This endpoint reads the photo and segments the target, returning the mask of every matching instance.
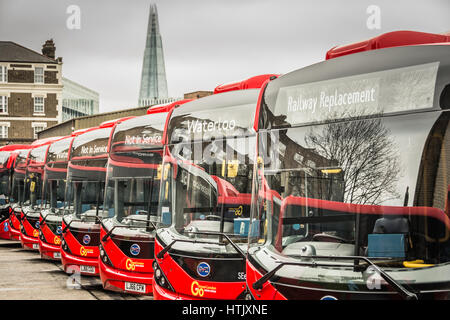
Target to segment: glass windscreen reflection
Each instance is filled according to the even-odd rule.
[[[255,137],[247,137],[201,142],[185,143],[168,147],[166,151],[166,160],[164,165],[163,182],[160,195],[161,221],[166,224],[171,224],[177,233],[185,235],[194,234],[201,237],[206,235],[201,233],[214,232],[224,233],[243,240],[247,237],[249,223],[251,196],[252,158],[253,154],[249,146],[254,142]]]

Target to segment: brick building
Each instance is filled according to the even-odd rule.
[[[195,92],[185,93],[184,95],[184,99],[197,99],[208,96],[213,94],[213,91],[193,91]]]
[[[39,131],[57,124],[62,118],[62,91],[63,87],[62,80],[62,58],[55,59],[55,48],[53,40],[48,40],[43,46],[41,54],[10,41],[0,41],[0,145],[11,143],[28,143],[35,140]]]

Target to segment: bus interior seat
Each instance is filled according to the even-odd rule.
[[[372,234],[368,234],[368,243],[366,255],[370,257],[402,258],[406,258],[407,250],[407,237],[409,233],[409,224],[407,219],[402,217],[386,217],[386,216],[376,220]]]
[[[407,218],[398,217],[392,218],[394,217],[382,217],[384,218],[377,219],[375,223],[374,228],[372,234],[409,234],[409,224]]]

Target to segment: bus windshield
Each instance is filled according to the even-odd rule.
[[[167,147],[163,171],[163,184],[160,195],[161,217],[162,224],[171,224],[174,230],[179,234],[185,235],[198,233],[199,237],[205,237],[207,232],[220,232],[245,241],[247,236],[250,213],[252,165],[251,164],[252,154],[250,146],[255,142],[255,136],[250,137],[230,138],[205,142],[183,143]],[[202,157],[195,157],[196,153],[202,154]]]
[[[9,172],[7,171],[5,172],[0,173],[0,205],[6,204],[7,200],[7,199],[9,196],[9,180],[10,182],[9,176]]]
[[[43,204],[42,208],[49,208],[53,212],[57,212],[59,208],[62,208],[64,204],[64,198],[66,186],[66,182],[65,178],[61,179],[51,179],[46,176],[44,181],[43,198]]]
[[[360,119],[261,132],[259,136],[259,160],[256,187],[258,199],[257,212],[252,222],[253,226],[258,231],[250,241],[256,245],[264,244],[279,254],[291,257],[301,257],[305,255],[330,256],[366,256],[372,258],[396,258],[402,260],[419,260],[428,263],[440,263],[450,261],[450,223],[447,214],[447,204],[448,184],[430,181],[429,173],[443,168],[438,157],[425,164],[421,162],[423,153],[429,155],[436,153],[442,144],[433,145],[428,142],[436,132],[447,129],[448,121],[439,111],[386,117]],[[429,193],[435,193],[435,197],[429,197]]]
[[[119,223],[130,225],[130,227],[151,227],[150,220],[154,221],[156,215],[159,191],[158,164],[151,165],[147,165],[147,168],[131,168],[126,166],[126,164],[118,165],[109,164],[106,185],[105,211],[107,212],[106,216],[115,218]]]
[[[24,188],[24,192],[23,205],[30,205],[34,209],[35,209],[42,204],[42,189],[43,183],[42,178],[42,174],[40,170],[32,171],[27,170],[27,174],[25,179]]]
[[[18,203],[22,203],[23,201],[24,181],[24,175],[17,172],[14,172],[12,182],[12,188],[10,197],[10,201],[13,202]]]
[[[107,213],[103,216],[114,217],[113,222],[132,227],[142,227],[148,230],[153,229],[156,218],[160,181],[164,128],[168,115],[167,111],[133,118],[122,122],[117,125],[111,139],[111,149],[109,155],[106,188],[105,210]]]
[[[93,220],[101,211],[103,207],[104,186],[105,182],[101,180],[89,181],[83,181],[68,179],[65,194],[65,209],[73,209],[73,213],[79,218],[84,218],[88,220]]]

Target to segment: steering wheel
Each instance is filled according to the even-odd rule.
[[[332,242],[346,243],[349,242],[345,239],[337,236],[331,235],[324,233],[318,233],[320,234],[315,234],[312,238],[313,241],[317,241]]]
[[[215,220],[213,221],[221,220],[221,216],[215,215],[206,215],[205,218],[205,220]]]

